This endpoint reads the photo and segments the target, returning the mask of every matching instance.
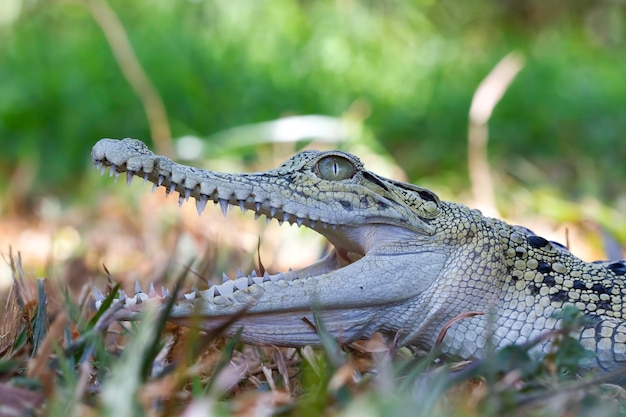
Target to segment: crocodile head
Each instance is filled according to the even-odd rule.
[[[242,338],[253,343],[295,346],[319,342],[317,334],[306,321],[315,309],[319,311],[328,331],[340,340],[345,342],[369,336],[376,331],[400,332],[410,313],[407,308],[397,308],[421,296],[437,277],[448,256],[434,245],[424,244],[437,233],[433,221],[440,215],[441,204],[437,196],[427,189],[381,177],[365,169],[358,157],[339,151],[305,151],[297,154],[276,169],[255,173],[220,173],[178,164],[165,157],[153,154],[142,142],[132,139],[117,140],[103,139],[94,146],[92,156],[95,165],[105,171],[108,166],[113,177],[126,172],[127,182],[138,176],[166,189],[168,193],[178,192],[181,203],[191,197],[195,198],[198,213],[202,214],[208,201],[217,202],[225,215],[230,204],[276,220],[310,228],[326,237],[335,249],[318,262],[294,271],[273,274],[241,276],[186,295],[174,307],[170,319],[185,324],[199,321],[207,330],[221,323],[221,319],[247,307],[239,323],[244,327]],[[142,303],[163,300],[162,296],[152,291],[123,299],[124,306],[117,315],[121,319],[136,319]]]

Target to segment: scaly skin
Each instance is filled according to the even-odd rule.
[[[485,356],[488,336],[496,348],[525,342],[559,326],[556,316],[566,304],[575,306],[589,319],[576,336],[598,356],[587,364],[607,370],[626,363],[625,285],[626,261],[586,263],[573,255],[563,246],[540,237],[526,229],[510,225],[458,204],[440,201],[434,192],[417,186],[386,179],[364,169],[357,157],[341,152],[302,151],[276,169],[260,173],[224,174],[181,165],[151,152],[142,142],[132,139],[117,140],[103,139],[95,145],[91,154],[96,167],[111,168],[111,175],[127,172],[128,183],[135,174],[165,188],[167,192],[179,191],[181,202],[193,196],[200,215],[209,199],[219,204],[225,214],[229,204],[283,221],[304,225],[325,236],[334,246],[332,253],[313,265],[294,271],[272,275],[239,277],[188,295],[175,305],[170,318],[185,325],[198,313],[205,329],[212,329],[227,316],[249,306],[241,320],[244,340],[251,343],[296,346],[319,343],[317,334],[302,318],[312,319],[312,309],[320,311],[327,330],[342,343],[366,338],[378,331],[389,337],[399,336],[398,343],[430,349],[444,325],[462,313],[479,310],[488,314],[458,320],[448,331],[441,346],[443,352],[466,358]],[[142,303],[163,301],[152,291],[121,300],[125,304],[116,317],[123,320],[137,320]],[[547,352],[550,342],[546,340],[537,348]]]

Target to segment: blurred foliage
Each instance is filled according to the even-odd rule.
[[[524,55],[527,63],[492,116],[490,153],[494,169],[534,183],[554,181],[570,192],[614,199],[624,183],[626,151],[622,138],[626,127],[626,83],[622,82],[626,63],[625,10],[623,2],[568,0],[482,0],[464,3],[451,0],[380,1],[202,0],[174,2],[168,0],[134,1],[112,0],[111,5],[121,19],[139,59],[165,102],[174,136],[193,135],[204,137],[230,127],[296,114],[321,114],[359,118],[407,171],[411,180],[453,172],[458,179],[465,176],[467,115],[471,98],[478,83],[505,54],[516,49]],[[23,194],[69,193],[86,166],[91,146],[101,137],[135,137],[149,140],[149,131],[141,102],[126,82],[101,31],[82,2],[3,0],[0,17],[0,174],[4,178],[34,175]],[[456,186],[467,185],[463,177]]]

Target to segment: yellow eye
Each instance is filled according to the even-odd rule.
[[[316,174],[321,178],[327,180],[345,180],[353,177],[356,172],[355,167],[352,162],[345,158],[337,155],[330,155],[319,160],[316,165]]]

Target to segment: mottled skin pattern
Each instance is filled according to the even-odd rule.
[[[556,316],[566,304],[575,306],[587,317],[585,327],[576,334],[586,348],[596,352],[597,358],[585,365],[609,370],[626,363],[625,285],[626,261],[585,263],[557,243],[547,241],[526,229],[510,225],[458,204],[441,201],[431,190],[383,178],[364,169],[357,157],[341,152],[302,151],[276,169],[261,173],[225,174],[184,166],[150,152],[141,141],[103,139],[93,147],[92,157],[96,167],[111,168],[111,175],[127,172],[127,182],[135,175],[166,188],[166,192],[179,192],[180,203],[193,196],[200,215],[209,199],[219,205],[224,213],[229,204],[279,220],[308,227],[327,237],[336,249],[321,261],[298,270],[259,277],[253,274],[225,280],[222,284],[188,294],[174,306],[170,319],[185,324],[194,313],[203,316],[202,324],[207,330],[217,325],[225,316],[249,306],[241,322],[244,340],[254,343],[294,346],[319,343],[316,333],[302,318],[312,319],[312,308],[320,311],[329,332],[343,343],[371,336],[376,330],[404,345],[430,349],[444,325],[461,314],[476,310],[486,314],[458,320],[448,331],[441,346],[444,352],[466,358],[485,356],[488,340],[497,348],[525,342],[559,326]],[[140,293],[120,300],[125,305],[117,314],[118,319],[135,320],[145,302],[161,302],[167,294],[158,295],[152,288],[149,294]],[[548,351],[550,341],[545,341],[537,349]]]

